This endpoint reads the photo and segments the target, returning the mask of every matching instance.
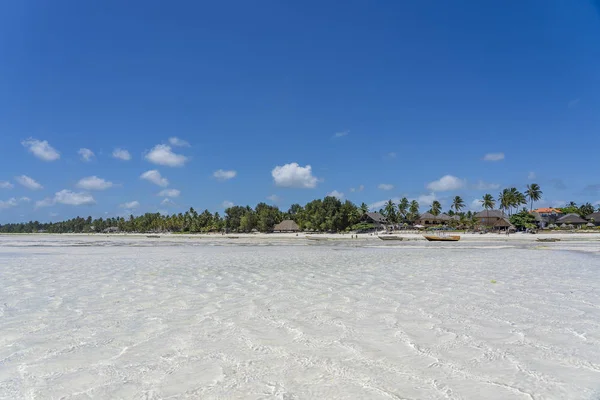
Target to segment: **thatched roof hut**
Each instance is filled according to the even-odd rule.
[[[300,231],[300,227],[292,220],[285,220],[274,226],[273,231],[278,232],[298,232]]]
[[[492,226],[495,228],[509,228],[513,227],[513,226],[508,219],[509,218],[501,218]]]
[[[570,213],[558,219],[557,222],[561,224],[583,225],[587,224],[588,222],[575,213]]]

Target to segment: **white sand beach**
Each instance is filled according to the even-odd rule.
[[[365,234],[351,240],[348,235],[319,235],[327,241],[309,241],[301,235],[192,236],[171,235],[154,238],[132,235],[0,235],[0,399],[537,399],[596,399],[600,394],[600,236],[560,234],[546,235],[563,239],[555,243],[536,243],[537,235],[465,235],[458,243],[428,243],[411,234],[412,241],[389,243]]]

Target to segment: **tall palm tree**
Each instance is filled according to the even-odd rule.
[[[394,202],[390,199],[386,204],[384,209],[386,217],[387,218],[389,222],[394,223],[396,222],[396,206]]]
[[[419,214],[419,203],[415,200],[413,200],[410,204],[409,208],[409,212],[411,221],[413,221],[417,219]]]
[[[455,196],[455,197],[453,200],[451,207],[452,208],[454,209],[456,213],[458,213],[464,208],[465,204],[463,200],[460,196]]]
[[[365,213],[369,212],[369,207],[363,202],[360,207],[361,213],[363,214],[367,214]]]
[[[407,214],[409,206],[409,202],[407,198],[405,197],[403,197],[399,203],[397,208],[401,218],[404,219],[406,219]]]
[[[533,206],[533,202],[538,201],[541,199],[543,193],[541,190],[539,185],[535,183],[532,183],[527,185],[527,189],[525,193],[530,202],[530,210],[531,212]]]
[[[503,211],[511,210],[511,209],[515,200],[513,194],[510,189],[505,189],[499,194],[498,201],[499,205],[499,209]]]
[[[432,204],[430,212],[432,214],[436,216],[440,214],[441,212],[441,204],[439,201],[435,200],[434,200]]]
[[[489,224],[489,209],[493,209],[495,205],[495,201],[492,195],[490,194],[485,194],[482,199],[482,205],[485,210],[486,210],[486,224]]]

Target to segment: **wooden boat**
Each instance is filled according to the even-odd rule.
[[[452,242],[459,241],[461,237],[457,235],[440,236],[438,235],[423,235],[424,238],[429,241],[439,241]]]
[[[381,235],[383,236],[379,236],[378,235],[379,239],[387,241],[389,240],[392,241],[400,241],[404,240],[404,238],[399,236],[387,236]]]
[[[227,236],[227,239],[239,239],[239,236]]]
[[[150,238],[160,238],[160,236],[158,235],[148,235],[145,237]]]
[[[557,242],[561,240],[562,239],[556,238],[537,238],[537,242]]]

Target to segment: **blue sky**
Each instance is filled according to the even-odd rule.
[[[317,1],[201,2],[115,1],[89,2],[59,1],[4,2],[0,8],[0,222],[28,220],[59,220],[79,215],[99,217],[148,212],[179,212],[191,207],[221,212],[226,204],[274,203],[285,209],[293,202],[302,203],[333,192],[356,202],[374,203],[403,196],[419,199],[424,206],[436,198],[447,208],[449,197],[459,194],[470,204],[488,191],[496,196],[502,187],[540,183],[546,206],[569,201],[600,202],[600,6],[591,1],[550,1],[494,2],[468,1],[329,2]],[[113,156],[117,147],[130,153],[128,161]]]

